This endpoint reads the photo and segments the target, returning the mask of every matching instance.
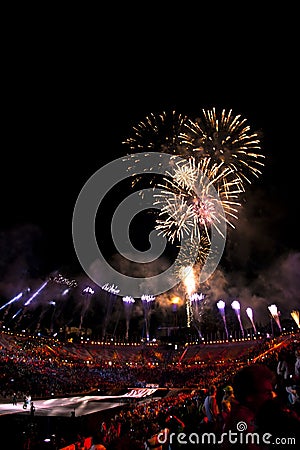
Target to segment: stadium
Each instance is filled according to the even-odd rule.
[[[165,99],[165,89],[149,102],[143,98],[148,89],[122,88],[112,114],[111,98],[103,122],[97,120],[85,101],[75,107],[74,88],[70,93],[71,106],[61,107],[67,86],[51,89],[53,79],[39,87],[37,77],[30,75],[34,83],[28,90],[28,104],[38,103],[31,114],[18,96],[11,100],[19,84],[15,82],[9,99],[8,144],[17,133],[21,140],[5,149],[5,156],[12,158],[2,176],[2,191],[5,195],[13,182],[18,184],[2,200],[0,281],[0,401],[1,447],[16,450],[168,450],[218,447],[227,450],[242,445],[247,450],[299,447],[300,412],[299,233],[295,211],[298,174],[293,159],[294,140],[289,146],[290,114],[279,114],[278,98],[270,82],[272,103],[265,102],[265,85],[261,96],[244,87],[233,96],[228,86],[219,85],[221,93],[216,106],[211,106],[211,93],[200,89],[198,98],[188,70],[192,101],[188,107],[185,91],[181,102]],[[42,148],[45,164],[36,162]],[[97,240],[102,260],[92,246]],[[251,127],[241,113],[243,103]],[[248,105],[241,100],[241,94],[250,96]],[[160,252],[161,236],[165,242],[165,252]],[[27,148],[16,157],[15,148]],[[87,188],[97,177],[93,192]],[[227,439],[237,433],[239,442]],[[261,151],[263,136],[267,152]],[[130,126],[125,132],[124,117]],[[151,203],[146,195],[152,192]]]
[[[226,340],[178,343],[161,341],[132,343],[109,341],[105,342],[69,337],[63,341],[53,337],[1,331],[0,340],[1,368],[1,407],[0,417],[2,433],[1,440],[14,449],[90,449],[94,440],[100,435],[106,448],[141,448],[166,423],[170,422],[170,416],[176,416],[184,425],[183,429],[201,433],[201,414],[200,407],[209,387],[213,384],[218,387],[218,403],[226,386],[232,385],[234,376],[242,367],[260,363],[269,366],[277,375],[277,366],[283,355],[288,363],[289,377],[295,382],[296,355],[300,347],[300,337],[298,332],[282,332],[275,336],[261,334],[251,337]],[[300,403],[290,404],[287,392],[284,397],[285,406],[298,413]],[[26,395],[34,403],[35,411],[23,407]],[[278,390],[277,395],[281,395],[278,380],[273,389]],[[14,393],[17,399],[16,404],[11,403]]]

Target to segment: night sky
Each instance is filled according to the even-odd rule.
[[[15,54],[14,63],[5,66],[5,83],[2,87],[2,145],[0,251],[0,293],[4,303],[13,295],[17,284],[24,286],[28,280],[42,278],[55,269],[63,271],[65,275],[81,276],[81,268],[77,260],[72,241],[72,216],[75,203],[81,189],[90,176],[106,163],[126,154],[128,149],[121,143],[132,133],[132,128],[149,114],[172,110],[195,118],[204,109],[216,108],[230,110],[245,117],[252,129],[262,131],[262,152],[266,157],[262,175],[247,187],[237,227],[229,232],[226,250],[219,275],[211,284],[212,301],[225,294],[229,298],[237,296],[264,310],[267,304],[275,302],[287,311],[300,305],[300,289],[299,280],[300,258],[298,182],[297,151],[297,131],[294,127],[291,104],[298,90],[293,63],[283,53],[273,57],[265,52],[268,42],[263,45],[253,44],[251,59],[260,62],[242,65],[243,58],[236,59],[212,57],[209,61],[204,58],[195,65],[186,57],[174,64],[174,55],[158,61],[156,53],[146,53],[135,59],[133,49],[126,54],[125,44],[115,55],[98,55],[83,48],[62,46],[58,52],[48,44],[41,54],[36,46],[27,51],[21,46]],[[111,203],[101,211],[99,241],[109,253],[108,232]],[[278,72],[278,63],[286,68]]]

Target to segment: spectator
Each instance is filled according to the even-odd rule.
[[[31,401],[30,406],[30,413],[31,417],[33,417],[35,413],[35,406],[33,401]]]
[[[224,388],[224,393],[223,397],[221,401],[221,412],[223,421],[225,421],[227,417],[231,410],[232,404],[232,403],[236,402],[236,401],[234,393],[233,388],[230,384]]]
[[[287,380],[292,373],[289,366],[287,359],[287,355],[284,351],[279,354],[279,358],[276,370],[277,374],[279,380]]]
[[[257,414],[256,419],[257,432],[261,435],[266,433],[271,436],[269,446],[264,447],[264,449],[274,449],[274,443],[276,440],[284,438],[286,440],[282,443],[289,441],[286,439],[294,439],[295,444],[299,442],[300,422],[300,417],[296,410],[291,407],[286,406],[281,397],[276,397],[269,400],[264,403]]]
[[[288,402],[290,405],[297,406],[300,404],[300,386],[296,384],[291,383],[286,386],[286,391],[288,394]]]
[[[296,378],[299,380],[300,378],[300,348],[298,347],[295,352],[296,359],[295,364],[294,370]]]
[[[12,405],[16,406],[17,404],[17,397],[16,393],[13,393],[12,400]]]
[[[275,394],[273,390],[273,387],[276,380],[276,374],[263,364],[252,364],[254,365],[244,367],[237,372],[233,380],[233,386],[236,402],[232,404],[232,408],[225,421],[223,427],[223,432],[236,432],[239,428],[238,424],[243,423],[245,433],[256,433],[256,416],[264,403],[268,400],[274,398]],[[257,448],[254,444],[250,444],[240,448],[250,449]],[[224,444],[223,448],[228,448],[228,442]]]
[[[219,407],[218,406],[216,397],[217,391],[217,387],[214,385],[210,385],[208,390],[208,394],[206,397],[204,401],[204,408],[205,414],[207,418],[207,426],[208,424],[210,430],[217,430],[217,427],[220,415]]]
[[[94,435],[92,439],[92,445],[90,448],[90,450],[106,450],[106,445],[105,447],[103,438],[102,433],[97,433],[99,434]]]

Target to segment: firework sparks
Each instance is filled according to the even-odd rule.
[[[31,297],[24,303],[24,306],[28,306],[37,295],[46,287],[49,281],[48,279],[47,281],[40,286],[41,287],[36,290],[38,291],[35,291]]]
[[[238,319],[242,335],[244,338],[244,331],[243,326],[241,321],[240,312],[240,303],[236,300],[234,300],[231,304],[232,309],[234,310]]]
[[[128,340],[129,334],[129,327],[131,314],[133,306],[133,305],[135,302],[134,298],[130,296],[124,296],[122,299],[124,307],[125,312],[126,324],[126,330],[125,339]]]
[[[79,330],[81,330],[83,323],[84,318],[87,311],[90,305],[91,296],[96,292],[89,286],[86,286],[82,291],[82,295],[84,296],[85,300],[83,304],[83,306],[80,317]]]
[[[106,300],[106,312],[104,318],[102,334],[102,340],[104,340],[106,335],[107,328],[113,309],[114,305],[116,301],[116,297],[119,292],[119,291],[118,287],[113,284],[111,285],[107,283],[101,286],[101,287],[106,293],[108,298]]]
[[[174,269],[174,273],[176,273],[178,279],[182,279],[182,273],[183,267],[194,266],[196,274],[200,272],[207,260],[209,260],[213,253],[211,247],[210,243],[205,235],[201,235],[200,240],[191,240],[190,245],[182,245],[177,247],[180,252],[180,257],[175,260]],[[192,254],[191,255],[190,246],[194,248],[198,248],[198,252],[196,256]]]
[[[271,304],[273,305],[268,306],[268,308],[279,329],[281,333],[282,330],[279,317],[279,313],[276,305],[275,304]]]
[[[183,146],[180,137],[181,133],[183,133],[188,121],[187,116],[179,114],[174,111],[168,112],[164,111],[160,113],[150,113],[144,120],[139,122],[132,130],[132,135],[121,143],[128,146],[131,152],[156,151],[163,153],[178,154],[185,156],[185,146]]]
[[[183,239],[185,234],[186,235],[190,236],[192,241],[195,237],[198,241],[200,238],[199,232],[200,232],[195,216],[192,205],[188,205],[185,199],[171,192],[165,191],[165,196],[155,203],[156,204],[160,203],[162,206],[159,214],[159,218],[157,219],[155,228],[158,232],[159,236],[161,234],[167,238],[172,244],[176,239],[180,241]]]
[[[146,338],[148,342],[150,338],[149,329],[149,325],[150,309],[151,305],[155,299],[155,296],[145,294],[141,296],[141,300],[143,305],[144,311],[144,317],[146,332]]]
[[[298,327],[299,329],[300,327],[300,320],[299,311],[293,310],[292,312],[291,310],[291,315]]]
[[[226,319],[225,310],[226,305],[224,301],[223,300],[219,300],[217,303],[217,306],[222,317],[224,325],[226,335],[227,341],[228,339],[228,332]]]
[[[21,292],[18,294],[6,303],[0,307],[0,311],[1,310],[7,306],[21,298],[24,293],[22,292]]]
[[[239,115],[234,116],[231,109],[227,113],[224,108],[221,113],[212,108],[211,110],[202,110],[202,116],[194,121],[189,120],[187,125],[185,125],[186,130],[181,135],[181,145],[187,145],[198,160],[212,158],[212,160],[230,168],[240,179],[242,183],[251,183],[251,177],[259,177],[261,174],[261,169],[264,165],[262,160],[265,156],[261,154],[261,140],[258,132],[252,132],[246,120]]]
[[[186,233],[193,239],[199,240],[203,232],[208,239],[211,227],[213,227],[224,237],[221,224],[225,222],[234,228],[231,218],[237,219],[237,208],[241,204],[237,202],[238,194],[242,192],[238,178],[227,183],[218,183],[230,169],[221,170],[220,167],[216,167],[210,168],[208,160],[196,163],[194,158],[190,158],[187,162],[181,163],[176,163],[172,172],[167,172],[164,180],[165,184],[157,186],[162,188],[159,193],[153,195],[157,199],[155,204],[160,205],[160,212],[156,224],[156,229],[173,243],[175,239],[181,240]],[[217,185],[218,191],[215,188]]]
[[[195,292],[196,288],[196,284],[194,271],[192,266],[182,267],[182,274],[181,279],[182,277],[183,281],[186,291],[187,296],[186,303],[187,324],[187,328],[191,326],[192,316],[191,301],[190,296]]]
[[[190,295],[190,301],[192,316],[192,322],[197,330],[199,335],[200,340],[202,337],[200,325],[201,321],[202,309],[203,301],[205,297],[204,294],[200,293],[194,293]]]
[[[116,287],[114,284],[110,285],[107,283],[101,286],[101,288],[107,292],[114,294],[118,294],[120,291],[117,285]]]
[[[76,287],[78,284],[76,280],[74,279],[69,279],[65,277],[61,274],[59,273],[58,275],[49,277],[50,281],[52,281],[58,284],[66,285],[69,287]]]
[[[251,323],[255,334],[257,333],[257,332],[254,321],[253,311],[251,307],[247,307],[246,309],[246,313]]]

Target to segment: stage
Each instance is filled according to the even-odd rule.
[[[45,400],[33,400],[35,408],[34,416],[51,416],[70,417],[75,411],[75,416],[81,416],[118,407],[125,404],[123,398],[111,397],[110,401],[108,401],[109,397],[101,396],[74,396],[76,397],[53,398]],[[19,401],[16,406],[9,403],[4,403],[0,404],[0,416],[4,415],[15,414],[30,416],[30,406],[23,410],[23,402]]]
[[[34,416],[49,416],[70,417],[75,415],[76,417],[85,416],[85,415],[107,410],[121,406],[131,401],[145,401],[151,397],[159,389],[153,388],[139,388],[135,389],[130,389],[126,394],[115,396],[100,396],[96,395],[74,396],[59,398],[54,398],[39,400],[32,399],[35,409]],[[25,409],[23,409],[23,401],[18,401],[16,406],[11,403],[0,403],[0,416],[14,414],[29,416],[30,414],[30,405]]]

